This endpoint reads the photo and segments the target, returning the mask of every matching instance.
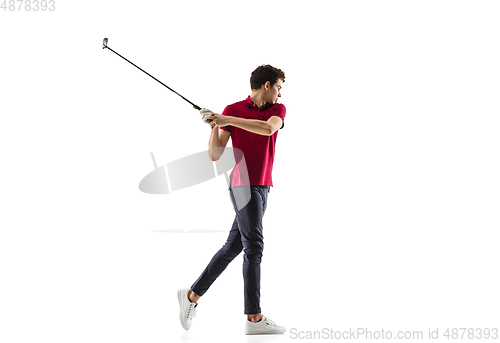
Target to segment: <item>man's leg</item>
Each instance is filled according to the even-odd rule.
[[[199,299],[208,289],[217,278],[226,268],[231,261],[242,251],[243,247],[241,240],[240,232],[238,227],[237,220],[235,219],[226,242],[222,248],[215,254],[205,269],[199,277],[193,284],[190,290],[196,294],[194,296],[190,291],[190,299],[191,301]]]
[[[190,289],[188,292],[188,299],[192,302],[197,303],[197,301],[202,297],[200,296],[195,293]]]
[[[182,326],[185,330],[189,330],[192,325],[192,321],[196,314],[197,301],[199,300],[200,296],[204,294],[215,280],[225,269],[230,262],[241,252],[242,248],[241,239],[236,219],[235,220],[227,240],[224,246],[215,254],[210,262],[198,279],[191,287],[191,289],[179,289],[177,295],[179,303],[179,318]]]
[[[251,186],[251,198],[246,206],[238,211],[235,198],[243,197],[244,187],[234,187],[231,191],[231,199],[236,212],[236,218],[241,237],[243,248],[245,252],[243,266],[244,285],[245,307],[245,314],[247,314],[249,320],[257,321],[261,318],[260,297],[260,265],[263,252],[263,235],[262,220],[267,204],[267,199],[268,187],[262,186]]]

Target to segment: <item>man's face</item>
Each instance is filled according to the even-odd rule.
[[[273,87],[268,86],[269,88],[267,91],[267,98],[266,102],[271,104],[275,104],[278,100],[279,97],[281,97],[281,93],[280,93],[282,86],[282,81],[283,80],[279,79],[278,80],[273,86]]]

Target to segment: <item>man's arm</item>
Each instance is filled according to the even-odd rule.
[[[266,121],[259,120],[253,119],[247,119],[236,117],[213,114],[211,118],[215,121],[217,125],[224,126],[228,125],[240,128],[250,132],[262,135],[269,136],[273,135],[277,130],[281,128],[283,123],[281,118],[277,116],[272,116]]]
[[[222,130],[219,130],[218,126],[214,125],[211,132],[208,145],[209,147],[209,155],[212,161],[218,160],[223,153],[228,141],[230,136],[230,132]]]

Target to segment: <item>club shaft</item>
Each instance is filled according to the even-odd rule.
[[[137,68],[142,71],[149,76],[173,92],[192,105],[195,109],[200,110],[201,108],[184,97],[153,76],[144,70],[115,51],[108,46],[106,44],[106,48],[108,49],[128,62],[133,65]]]

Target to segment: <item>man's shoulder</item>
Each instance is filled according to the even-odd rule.
[[[284,104],[280,103],[276,103],[272,105],[270,109],[271,115],[278,114],[284,115],[286,112],[286,108]]]
[[[286,110],[286,108],[284,104],[282,103],[276,103],[272,106],[274,109],[275,110]]]
[[[246,101],[244,100],[240,100],[242,101],[238,101],[229,105],[227,105],[227,107],[232,108],[237,108],[242,106],[246,106]]]
[[[252,107],[249,103],[247,99],[239,101],[236,102],[229,105],[227,105],[225,111],[227,112],[228,110],[234,112],[244,110]],[[276,112],[281,113],[286,112],[286,108],[284,104],[280,103],[276,103],[274,104],[269,104],[267,105],[268,109],[265,110],[267,111],[271,111],[271,113],[275,113]]]
[[[239,101],[226,106],[226,107],[223,114],[228,115],[237,116],[237,113],[239,113],[245,109],[247,107],[245,99],[241,101]]]

